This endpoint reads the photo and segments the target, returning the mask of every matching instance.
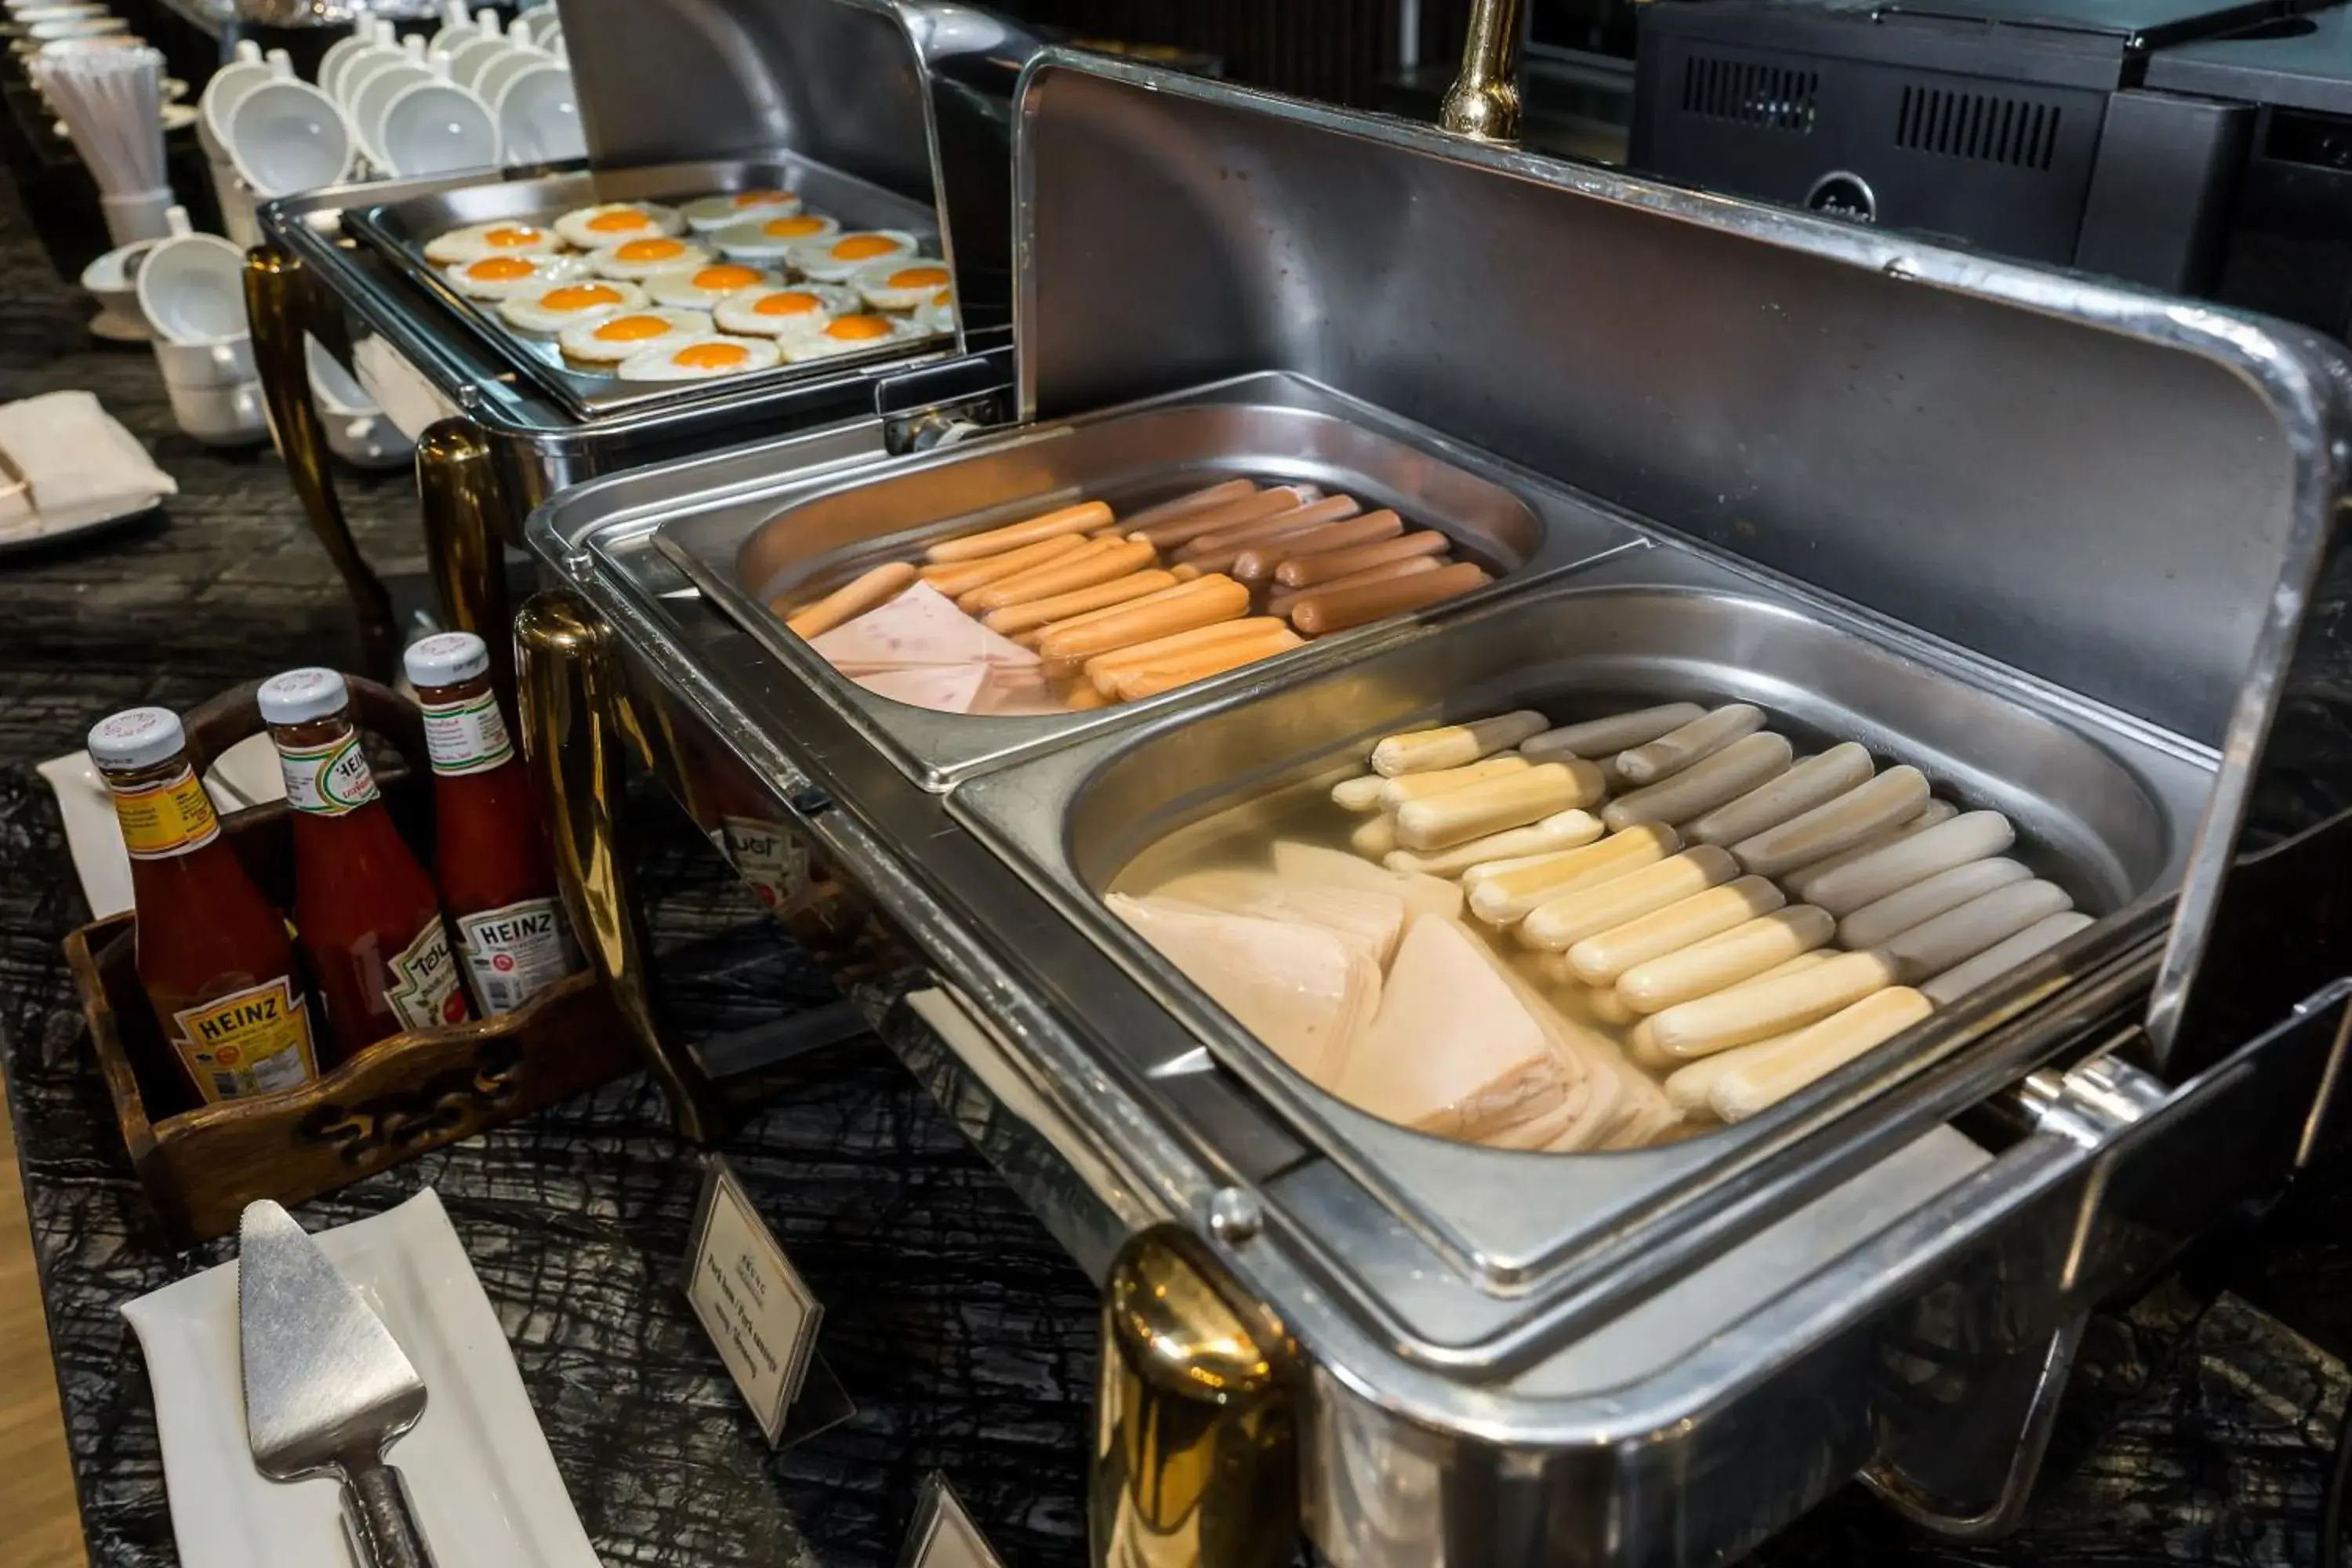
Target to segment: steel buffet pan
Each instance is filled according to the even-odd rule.
[[[2315,738],[2332,725],[2329,624],[2304,614],[2333,580],[2347,374],[2334,350],[2301,332],[1145,69],[1056,55],[1033,71],[1023,100],[1019,370],[1031,426],[896,464],[822,432],[593,482],[540,510],[530,538],[576,590],[525,615],[538,754],[609,757],[625,733],[875,1007],[889,1037],[1080,1259],[1106,1279],[1106,1348],[1092,1507],[1100,1562],[1275,1563],[1303,1531],[1335,1564],[1697,1563],[1734,1556],[1857,1471],[1923,1525],[1972,1536],[2012,1523],[2034,1477],[2085,1315],[2309,1155],[2347,1018],[2332,900],[2352,765]],[[1520,1154],[1439,1142],[1360,1115],[1300,1080],[1104,912],[1098,896],[1156,846],[1353,764],[1373,734],[1530,701],[1559,721],[1666,698],[1748,698],[1801,741],[1855,740],[1925,768],[1945,797],[2009,812],[2035,866],[2098,918],[2073,939],[1748,1121],[1680,1143],[1607,1155]],[[864,699],[779,627],[761,600],[878,544],[1086,481],[1146,500],[1221,464],[1198,430],[1251,470],[1284,456],[1377,485],[1384,451],[1431,459],[1440,523],[1531,515],[1483,595],[1117,710],[1048,721],[939,720]],[[563,836],[606,966],[640,964],[623,920],[608,763],[570,773]],[[2248,937],[2272,943],[2263,966],[2231,962]],[[1345,457],[1297,433],[1347,430]]]

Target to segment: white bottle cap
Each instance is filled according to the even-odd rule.
[[[166,709],[150,706],[125,710],[99,721],[88,734],[88,749],[93,762],[101,768],[128,769],[146,767],[167,761],[184,750],[185,742],[182,722],[176,714]]]
[[[444,688],[469,680],[485,673],[490,666],[487,646],[482,637],[468,632],[448,632],[427,637],[409,646],[404,655],[404,668],[410,681],[420,689]]]
[[[263,683],[257,694],[260,716],[269,724],[299,723],[336,714],[346,709],[349,700],[346,685],[341,674],[324,668],[306,668],[282,673]]]

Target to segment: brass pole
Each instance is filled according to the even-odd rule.
[[[1114,1260],[1106,1287],[1089,1520],[1093,1568],[1279,1568],[1294,1560],[1300,1528],[1296,1421],[1289,1385],[1294,1355],[1286,1331],[1269,1310],[1243,1296],[1211,1250],[1188,1230],[1164,1225],[1132,1237]]]
[[[1517,75],[1521,41],[1522,0],[1474,0],[1460,74],[1442,101],[1439,121],[1444,130],[1482,141],[1508,144],[1516,140],[1520,111]]]
[[[666,1090],[679,1135],[698,1143],[712,1143],[726,1131],[724,1110],[710,1079],[687,1050],[666,1040],[659,1021],[649,942],[643,930],[622,839],[625,767],[622,727],[627,703],[608,626],[577,595],[551,589],[529,599],[514,622],[523,742],[540,794],[564,900],[571,920],[648,1068]]]
[[[415,468],[424,532],[439,614],[446,627],[479,634],[490,647],[501,689],[512,689],[512,626],[502,544],[505,503],[488,444],[470,420],[452,417],[435,424],[423,434],[415,447]]]
[[[288,469],[311,529],[341,574],[358,616],[370,674],[382,680],[394,679],[400,642],[389,593],[362,556],[341,507],[332,481],[330,452],[310,395],[306,350],[308,277],[299,259],[278,247],[262,244],[248,252],[244,278],[247,314],[266,403]]]

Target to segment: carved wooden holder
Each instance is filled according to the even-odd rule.
[[[64,945],[132,1165],[167,1226],[184,1242],[231,1233],[247,1204],[267,1196],[294,1205],[609,1080],[641,1065],[622,1020],[593,973],[578,974],[544,992],[521,1011],[485,1022],[396,1035],[303,1088],[245,1100],[197,1105],[170,1073],[162,1033],[135,970],[135,914],[98,921],[69,934]],[[224,834],[263,893],[282,909],[291,905],[292,856],[289,807],[274,803],[223,817]],[[191,763],[201,773],[224,749],[261,728],[251,685],[228,693],[186,717]],[[359,723],[412,757],[424,755],[421,721],[414,707],[383,687],[348,676]],[[377,780],[404,837],[429,865],[431,832],[429,773],[380,767]]]

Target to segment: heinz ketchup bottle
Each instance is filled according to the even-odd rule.
[[[258,892],[222,836],[210,800],[185,758],[182,721],[167,710],[145,706],[113,714],[90,730],[88,750],[109,786],[130,858],[136,910],[136,965],[182,1081],[204,1102],[240,1099],[303,1085],[317,1077],[318,1064],[307,1005],[283,918]]]
[[[412,645],[404,656],[406,673],[418,691],[436,780],[436,870],[478,1007],[485,1017],[518,1010],[542,990],[582,967],[568,930],[530,791],[488,679],[489,659],[484,639],[468,632],[431,636]]]
[[[314,668],[286,672],[261,685],[257,702],[278,750],[293,821],[296,869],[295,923],[319,984],[333,1043],[343,1058],[394,1033],[465,1021],[468,1015],[434,886],[400,836],[383,805],[349,714],[346,683],[334,670]]]

